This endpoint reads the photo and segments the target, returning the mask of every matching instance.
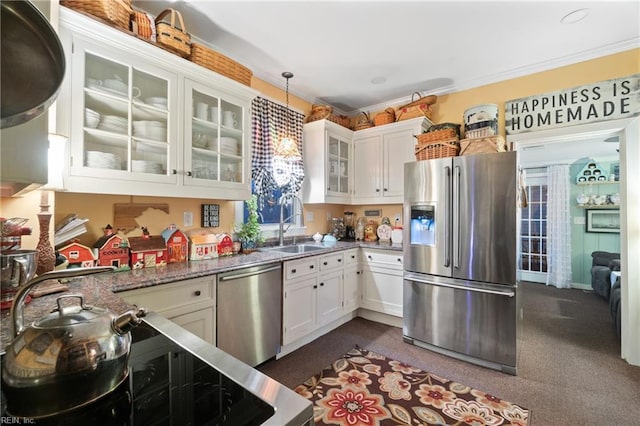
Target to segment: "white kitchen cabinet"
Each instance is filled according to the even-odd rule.
[[[347,252],[339,252],[307,257],[300,259],[284,262],[283,321],[283,345],[287,345],[314,332],[324,326],[340,318],[346,313],[351,312],[357,308],[357,301],[349,300],[349,309],[345,308],[346,298],[354,296],[345,293],[345,254],[355,252],[359,249],[354,249]],[[353,292],[352,285],[348,284],[351,293]]]
[[[319,120],[303,125],[303,142],[305,161],[305,177],[302,190],[304,203],[349,203],[351,198],[353,175],[353,162],[352,143],[353,131],[328,120]]]
[[[414,135],[420,134],[430,126],[431,122],[425,118],[418,118],[363,130],[354,133],[353,144],[353,149],[355,161],[354,174],[354,184],[352,204],[367,204],[372,203],[379,204],[402,203],[404,192],[404,163],[415,161],[414,149],[416,142]]]
[[[352,249],[344,252],[344,278],[343,282],[344,290],[343,308],[345,313],[351,312],[358,309],[360,300],[360,285],[361,267],[359,257],[360,249]]]
[[[243,85],[67,8],[60,7],[60,36],[68,61],[67,72],[57,104],[57,132],[69,137],[68,163],[65,169],[65,189],[75,192],[205,198],[246,199],[250,194],[250,102],[258,93]],[[220,118],[228,114],[234,117],[223,122]],[[88,110],[95,117],[97,121],[85,116]]]
[[[362,299],[359,307],[398,317],[402,317],[403,305],[403,275],[402,252],[388,252],[380,250],[363,249],[362,256],[362,275],[361,279],[362,289]]]
[[[130,304],[158,313],[215,346],[215,293],[216,279],[214,275],[206,277],[174,282],[166,284],[121,292],[117,294]]]

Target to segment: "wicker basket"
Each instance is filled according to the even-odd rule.
[[[444,140],[422,144],[417,144],[415,147],[415,152],[416,160],[419,161],[438,158],[452,157],[457,156],[460,150],[460,145],[457,139],[452,139],[448,140]]]
[[[152,16],[147,13],[142,11],[134,10],[131,16],[131,31],[135,33],[139,37],[145,40],[156,42],[156,29],[155,22]]]
[[[494,127],[485,127],[483,128],[471,130],[467,130],[465,133],[465,138],[468,139],[474,139],[487,137],[494,136],[496,133]]]
[[[106,21],[123,30],[129,30],[130,16],[133,12],[131,5],[132,0],[60,0],[61,5],[77,11],[83,12]]]
[[[414,92],[412,96],[412,102],[403,106],[399,107],[396,117],[396,121],[400,121],[420,117],[425,117],[431,119],[433,111],[432,106],[436,102],[437,98],[435,95],[431,95],[424,97],[421,96],[419,92]],[[418,96],[418,100],[414,100],[416,95]]]
[[[191,53],[191,38],[186,29],[181,13],[171,8],[163,10],[155,19],[157,35],[157,41],[158,45],[182,57],[188,57]],[[171,21],[167,22],[162,19],[169,14]],[[176,18],[179,22],[180,27],[176,27]]]
[[[374,122],[375,126],[379,126],[392,123],[395,122],[395,110],[392,108],[387,108],[382,112],[378,113],[374,118]]]
[[[459,138],[457,133],[454,128],[444,128],[444,129],[423,133],[415,136],[417,139],[419,144],[424,144],[436,141],[447,140],[453,139],[458,140]]]
[[[248,86],[251,86],[252,71],[235,61],[203,45],[194,42],[191,47],[191,54],[188,59],[193,62],[204,67]]]
[[[461,148],[460,151],[460,155],[467,155],[502,152],[506,152],[507,148],[505,140],[502,136],[498,135],[483,138],[469,139],[464,139],[460,141]]]
[[[362,112],[360,113],[364,116],[363,117],[358,119],[355,124],[354,129],[355,131],[367,129],[373,127],[374,125],[370,118],[369,114],[366,112]]]
[[[351,123],[351,122],[348,116],[331,114],[327,119],[339,125],[350,129]]]

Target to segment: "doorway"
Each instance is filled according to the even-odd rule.
[[[540,168],[527,170],[526,189],[528,205],[521,210],[520,242],[521,246],[520,275],[522,280],[546,284],[548,267],[547,256],[547,178],[546,169]]]
[[[640,162],[640,117],[630,118],[514,135],[510,135],[506,138],[513,148],[522,154],[527,146],[531,151],[536,150],[544,151],[547,161],[551,158],[561,160],[556,149],[569,142],[599,137],[603,140],[615,135],[619,136],[620,162],[620,203],[621,283],[621,308],[622,314],[621,357],[633,365],[640,365],[640,334],[636,333],[640,325],[640,263],[634,260],[640,258],[640,221],[636,218],[640,217],[640,186],[635,183],[640,181],[640,170],[637,166]]]

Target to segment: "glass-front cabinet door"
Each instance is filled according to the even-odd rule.
[[[349,194],[349,178],[350,174],[349,153],[350,144],[346,141],[338,138],[328,133],[327,140],[328,159],[327,164],[327,191],[339,195],[345,195]]]
[[[144,63],[137,63],[136,58],[123,56],[77,38],[74,42],[73,76],[80,76],[71,83],[73,96],[73,123],[71,134],[71,173],[85,176],[122,178],[130,180],[176,183],[177,114],[174,110],[177,84],[177,75],[161,69],[155,69]]]
[[[245,128],[248,118],[248,110],[232,99],[219,97],[216,92],[197,82],[185,80],[185,110],[192,113],[185,118],[185,185],[207,186],[213,183],[245,183],[246,179],[244,171],[247,154],[245,150]]]

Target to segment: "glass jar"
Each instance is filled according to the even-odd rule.
[[[344,219],[342,218],[335,217],[331,219],[330,228],[330,233],[337,239],[344,239],[345,237],[345,233],[346,229],[345,228]]]

